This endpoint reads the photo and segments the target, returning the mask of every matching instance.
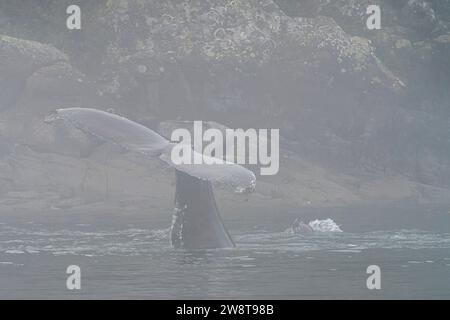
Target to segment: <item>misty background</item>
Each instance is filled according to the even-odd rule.
[[[279,128],[281,137],[281,162],[278,176],[258,177],[256,193],[241,203],[246,206],[256,203],[302,207],[328,207],[399,202],[413,204],[446,204],[450,202],[450,0],[355,1],[351,0],[248,0],[145,1],[137,0],[106,1],[0,0],[0,212],[21,212],[120,202],[124,208],[158,206],[171,211],[173,196],[173,174],[158,164],[107,144],[97,145],[79,131],[69,132],[43,124],[44,117],[53,109],[77,106],[113,111],[167,135],[184,120],[200,120],[216,122],[232,128]],[[81,7],[81,30],[67,30],[66,7],[75,3]],[[366,9],[371,3],[381,6],[381,30],[368,30]]]

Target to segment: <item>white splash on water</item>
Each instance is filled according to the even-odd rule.
[[[308,225],[314,230],[312,231],[323,232],[343,232],[340,228],[340,226],[335,223],[331,218],[326,219],[322,220],[317,219],[309,222]]]

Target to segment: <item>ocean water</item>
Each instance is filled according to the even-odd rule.
[[[314,209],[253,209],[244,215],[224,213],[224,219],[238,247],[230,249],[185,251],[172,249],[169,242],[170,214],[155,217],[150,215],[128,216],[89,213],[83,210],[79,212],[58,212],[42,215],[4,215],[0,221],[0,298],[75,299],[99,298],[104,299],[218,299],[450,299],[450,214],[446,208],[420,208],[416,207],[362,208]],[[67,290],[66,285],[66,267],[77,264],[81,269],[81,290]],[[369,290],[366,285],[368,265],[378,265],[381,269],[381,290]],[[315,231],[310,235],[295,234],[290,227],[293,220],[298,217],[309,223]]]

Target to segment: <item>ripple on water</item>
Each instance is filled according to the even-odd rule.
[[[170,250],[170,228],[155,229],[130,228],[119,230],[110,230],[88,231],[63,229],[57,230],[49,230],[40,224],[22,228],[13,227],[3,224],[0,228],[0,253],[13,254],[37,254],[48,253],[56,255],[81,255],[89,257],[111,255],[122,255],[126,256],[149,255]],[[412,249],[435,248],[450,248],[450,234],[446,233],[439,234],[417,230],[397,230],[360,233],[332,232],[317,232],[309,236],[296,234],[288,230],[277,232],[264,231],[252,229],[248,232],[243,232],[233,235],[238,247],[229,251],[234,253],[228,258],[238,261],[252,261],[255,255],[269,255],[277,252],[297,253],[322,250],[340,253],[359,253],[363,250],[376,248],[389,249],[407,248]],[[233,257],[236,252],[244,253]],[[424,263],[435,263],[430,260]],[[411,262],[409,264],[425,262]],[[216,255],[214,251],[209,254]],[[450,260],[447,256],[446,261]],[[314,257],[305,257],[309,259]]]

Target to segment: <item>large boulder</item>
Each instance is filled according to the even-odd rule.
[[[0,110],[15,106],[24,90],[28,78],[35,72],[40,69],[62,61],[67,61],[67,56],[57,49],[50,45],[46,45],[38,42],[19,39],[0,34]]]

